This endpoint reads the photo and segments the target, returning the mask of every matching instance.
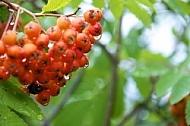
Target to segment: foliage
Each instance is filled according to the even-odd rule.
[[[39,0],[41,4],[35,1],[28,2],[24,0],[18,3],[33,12],[39,11],[46,12],[61,13],[75,10],[79,5],[81,8],[78,15],[89,7],[98,7],[105,13],[104,18],[101,22],[103,29],[103,33],[102,38],[95,43],[89,56],[90,63],[88,67],[81,70],[85,73],[78,71],[74,73],[72,78],[63,89],[58,97],[53,97],[49,105],[45,107],[41,106],[33,101],[33,96],[30,97],[20,90],[20,85],[13,76],[8,80],[4,82],[0,82],[0,125],[17,125],[21,126],[30,125],[41,125],[45,126],[49,125],[58,126],[64,125],[71,126],[85,125],[86,126],[113,126],[117,125],[122,126],[129,126],[133,125],[144,126],[151,126],[175,124],[179,124],[178,119],[169,111],[169,107],[178,103],[184,99],[190,93],[190,80],[189,76],[190,72],[190,61],[189,57],[190,49],[190,24],[189,20],[190,10],[190,1],[174,0],[164,0],[160,1],[152,0],[96,0],[89,2],[81,0]],[[171,35],[174,39],[174,48],[169,55],[164,55],[155,51],[150,49],[151,42],[148,39],[146,33],[152,30],[164,20],[167,16],[171,16],[172,20],[179,19],[179,27],[174,26],[170,29]],[[40,17],[39,20],[42,25],[46,27],[55,25],[55,19],[48,17]],[[6,8],[0,6],[0,22],[8,21],[8,13]],[[185,113],[186,123],[190,126],[190,99],[186,103]],[[126,23],[133,19],[124,17],[130,17],[130,14],[138,22],[130,26]],[[24,24],[33,18],[21,14]],[[181,46],[185,58],[179,61],[175,61],[183,54],[178,55]],[[127,29],[130,30],[125,34]],[[166,43],[163,47],[168,45]],[[158,45],[161,43],[155,43]]]

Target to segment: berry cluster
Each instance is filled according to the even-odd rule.
[[[12,30],[8,30],[4,32],[0,41],[0,81],[6,81],[9,77],[11,75],[17,78],[22,85],[22,90],[28,94],[34,94],[36,100],[42,105],[48,105],[51,96],[56,96],[59,94],[60,88],[64,86],[68,80],[72,78],[72,73],[76,71],[80,67],[84,67],[88,66],[88,59],[86,55],[91,49],[92,46],[95,41],[95,36],[100,36],[102,32],[102,27],[99,22],[102,18],[102,13],[100,9],[96,8],[94,9],[88,10],[84,13],[83,17],[73,16],[69,17],[63,15],[57,18],[57,22],[55,26],[51,26],[44,32],[42,31],[42,27],[37,23],[33,21],[30,22],[24,26],[24,35],[18,39],[18,33]]]

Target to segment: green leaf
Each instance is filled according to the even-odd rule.
[[[109,5],[110,9],[112,12],[116,20],[119,19],[124,11],[124,5],[123,0],[110,0]]]
[[[137,87],[140,93],[143,97],[144,99],[145,97],[145,99],[149,97],[150,93],[152,88],[150,80],[148,77],[134,77]]]
[[[189,94],[190,90],[190,78],[187,74],[187,76],[183,76],[174,86],[172,90],[170,101],[171,101],[171,104],[174,104],[178,102],[182,99],[188,94]]]
[[[185,115],[187,116],[185,116],[187,124],[190,125],[190,99],[188,99],[186,105],[185,113],[187,113]]]
[[[160,66],[164,66],[166,64],[167,60],[168,59],[162,56],[162,55],[158,53],[154,53],[147,50],[142,50],[139,57],[138,62],[140,62],[144,63],[148,66],[159,65]]]
[[[105,6],[105,1],[103,0],[93,0],[93,4],[95,7],[102,8]]]
[[[1,104],[0,105],[0,125],[3,126],[14,126],[12,125],[17,126],[27,126],[27,124],[16,114],[7,107]]]
[[[61,8],[62,7],[66,6],[70,1],[71,0],[48,0],[48,1],[47,5],[43,6],[42,11],[43,12],[51,11],[55,11]]]
[[[71,4],[72,8],[77,8],[79,5],[83,0],[74,0],[70,1],[70,5],[69,3],[70,6]]]
[[[62,111],[59,112],[59,113],[53,121],[55,126],[57,126],[61,124],[61,125],[68,126],[76,126],[78,125],[83,126],[88,125],[89,122],[90,124],[89,120],[87,120],[86,116],[88,112],[89,111],[90,111],[92,104],[91,105],[90,101],[86,100],[81,100],[83,101],[79,101],[73,102],[69,104],[65,107],[64,107]]]
[[[134,73],[134,76],[137,77],[149,77],[154,76],[152,77],[156,76],[159,76],[164,74],[169,70],[165,67],[160,65],[161,66],[157,65],[153,65],[151,66],[141,66],[137,67]]]
[[[0,92],[1,102],[10,108],[19,113],[36,119],[41,120],[43,119],[43,116],[40,109],[39,109],[37,105],[28,95],[23,92],[10,81],[8,79],[8,81],[0,83]]]
[[[139,44],[139,39],[138,39],[140,34],[140,30],[138,30],[134,28],[132,29],[131,29],[127,37],[124,39],[125,43],[126,47],[125,45],[127,53],[130,57],[137,58],[138,58],[139,54],[141,50],[141,48]]]
[[[115,99],[114,103],[113,107],[114,105],[113,112],[113,118],[117,118],[116,119],[123,115],[124,109],[125,111],[124,98],[125,98],[124,93],[124,89],[123,91],[126,81],[126,80],[122,78],[125,78],[125,74],[122,72],[120,72],[118,77],[118,81],[115,93]]]
[[[140,19],[145,26],[150,28],[152,20],[150,14],[146,11],[148,10],[146,10],[139,5],[137,1],[138,0],[127,0],[126,2],[126,6],[129,10],[130,11],[135,15],[136,15],[136,17]]]
[[[169,71],[160,77],[160,78],[156,84],[155,90],[156,92],[156,96],[159,98],[165,95],[170,91],[171,91],[172,87],[177,83],[179,79],[181,79],[182,76],[183,78],[183,74],[180,74],[179,72],[172,70],[170,71]]]
[[[1,11],[0,16],[0,22],[3,21],[3,22],[7,22],[8,21],[9,13],[7,6],[2,6],[1,4],[0,9],[0,13]]]
[[[143,4],[151,9],[155,11],[155,9],[153,3],[152,3],[148,0],[138,0],[138,2]]]
[[[165,3],[173,10],[183,16],[187,15],[188,14],[189,16],[190,12],[189,5],[182,1],[178,0],[164,0]]]

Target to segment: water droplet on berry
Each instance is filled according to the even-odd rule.
[[[89,65],[89,63],[88,63],[84,65],[84,68],[87,68]]]
[[[41,115],[37,115],[37,119],[40,120],[44,119],[43,118],[43,116]]]
[[[94,36],[95,41],[96,40],[100,40],[102,36],[102,34],[98,36]]]
[[[10,25],[14,25],[14,22],[11,22]]]
[[[64,77],[67,81],[68,80],[70,79],[70,74],[65,74]]]

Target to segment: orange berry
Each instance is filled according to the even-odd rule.
[[[29,23],[24,26],[24,31],[27,35],[29,39],[30,38],[31,39],[36,38],[40,35],[41,31],[41,26],[37,23],[33,21],[30,21]]]
[[[5,32],[4,33],[2,36],[2,41],[3,41],[5,45],[15,45],[16,43],[16,41],[17,37],[16,32],[9,30]]]

